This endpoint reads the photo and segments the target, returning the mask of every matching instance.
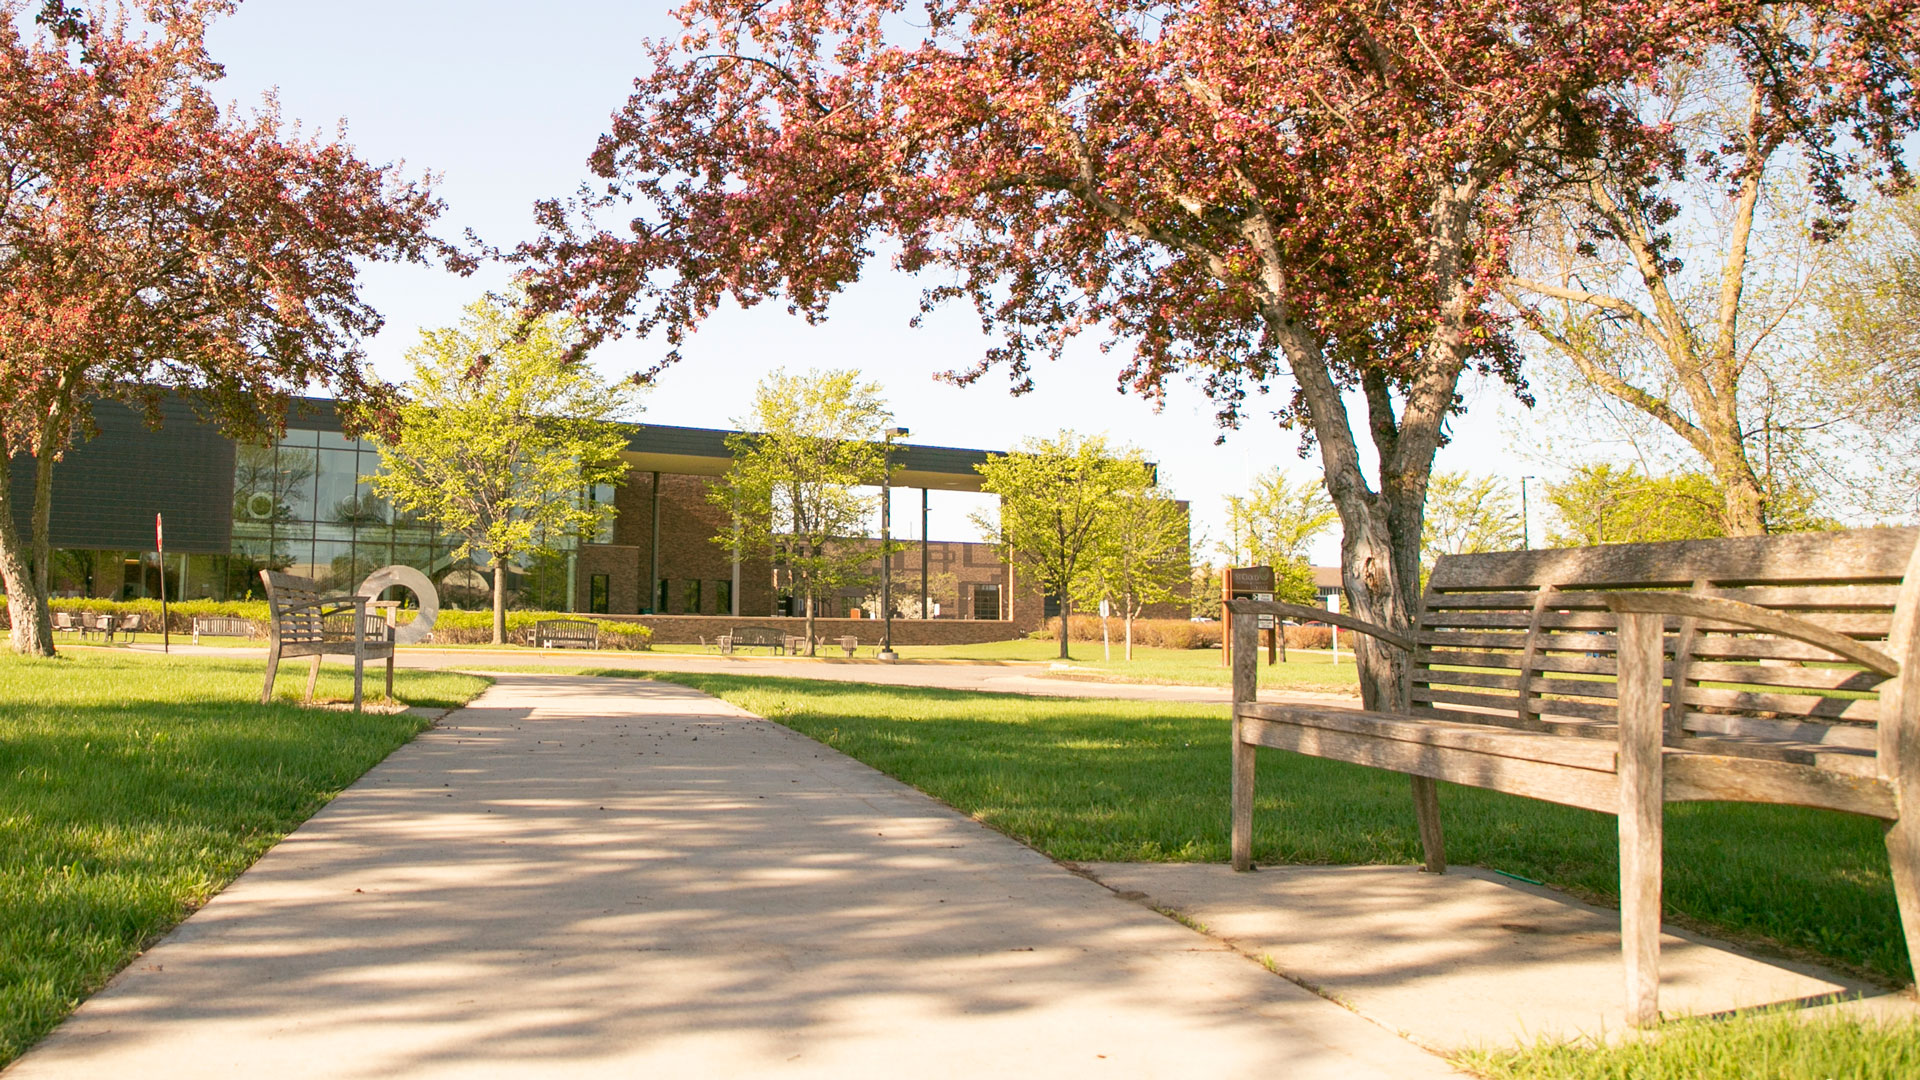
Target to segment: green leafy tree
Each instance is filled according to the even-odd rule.
[[[1083,595],[1098,566],[1113,503],[1121,492],[1151,487],[1150,469],[1137,450],[1113,451],[1102,436],[1082,436],[1065,430],[1052,438],[1030,437],[1006,455],[990,455],[987,462],[975,467],[982,477],[982,490],[1000,497],[999,514],[976,513],[972,520],[1007,560],[1024,569],[1045,592],[1059,600],[1059,657],[1068,658],[1068,622],[1074,596]]]
[[[1226,498],[1230,541],[1219,546],[1227,560],[1239,565],[1277,564],[1290,559],[1305,561],[1307,545],[1338,522],[1338,514],[1320,479],[1316,477],[1292,483],[1276,468],[1258,478],[1248,495]]]
[[[1548,544],[1558,547],[1716,537],[1726,535],[1722,513],[1723,498],[1710,476],[1697,472],[1655,477],[1640,471],[1607,463],[1577,466],[1566,481],[1545,485],[1546,499],[1558,522],[1548,530]]]
[[[1318,594],[1307,552],[1308,544],[1338,523],[1338,514],[1322,482],[1317,476],[1293,484],[1277,469],[1271,469],[1257,479],[1248,495],[1227,497],[1229,540],[1217,546],[1230,565],[1268,565],[1274,568],[1275,600],[1303,605],[1317,605]],[[1217,575],[1211,590],[1218,593],[1220,585]]]
[[[1521,514],[1514,494],[1498,478],[1458,472],[1436,472],[1429,486],[1423,541],[1423,564],[1430,569],[1439,556],[1511,549],[1522,546]]]
[[[877,550],[866,538],[876,503],[860,489],[881,484],[885,465],[883,441],[892,417],[875,383],[861,381],[858,371],[812,371],[795,376],[776,369],[757,385],[751,417],[734,423],[745,430],[727,438],[734,462],[709,497],[730,512],[730,523],[714,541],[744,554],[765,556],[788,573],[787,594],[804,603],[808,655],[814,653],[816,611],[823,597],[868,584]]]
[[[1133,659],[1133,623],[1146,605],[1179,599],[1180,587],[1189,574],[1190,524],[1186,509],[1155,483],[1152,469],[1144,466],[1130,471],[1137,485],[1117,491],[1105,515],[1092,571],[1083,584],[1081,598],[1096,603],[1105,598],[1120,609],[1124,621],[1125,659]]]
[[[619,456],[628,439],[619,420],[635,408],[637,389],[632,383],[608,384],[587,365],[567,359],[574,333],[566,319],[550,316],[523,325],[515,300],[491,296],[467,306],[458,326],[427,331],[408,355],[414,376],[400,411],[400,439],[379,444],[382,471],[368,479],[379,496],[460,539],[455,559],[483,550],[492,563],[493,643],[505,642],[506,574],[516,559],[536,557],[582,535],[592,535],[612,509],[581,497],[587,486],[621,482],[627,467]]]

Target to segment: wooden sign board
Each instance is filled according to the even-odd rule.
[[[1273,568],[1269,565],[1247,567],[1228,568],[1228,590],[1232,597],[1238,599],[1252,599],[1257,594],[1266,593],[1269,600],[1275,588]]]

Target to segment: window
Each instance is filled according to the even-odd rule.
[[[609,612],[609,574],[592,574],[590,581],[589,611],[595,614],[604,614]]]
[[[689,579],[683,583],[682,593],[683,613],[688,614],[697,614],[701,613],[702,583],[700,579]]]
[[[668,599],[670,594],[669,585],[669,579],[662,578],[658,581],[656,603],[654,610],[655,614],[668,614]]]
[[[1050,593],[1043,596],[1043,618],[1056,618],[1060,615],[1061,604],[1058,596]]]
[[[715,613],[722,615],[732,614],[732,601],[731,582],[726,580],[719,580],[714,583]]]
[[[588,543],[608,545],[614,543],[614,523],[615,517],[611,510],[615,503],[615,487],[610,484],[589,485],[587,495],[590,507],[609,507],[609,512],[601,519],[593,533],[587,539]]]
[[[973,619],[996,620],[1001,618],[1000,585],[976,585],[974,589],[973,604]]]

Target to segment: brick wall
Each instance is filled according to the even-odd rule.
[[[704,637],[708,641],[737,628],[755,627],[768,628],[784,634],[804,634],[805,619],[796,617],[667,616],[611,616],[614,620],[641,623],[654,629],[654,642],[664,644],[696,644]],[[1023,636],[1021,631],[1005,620],[971,620],[942,618],[929,620],[895,618],[891,626],[895,645],[945,645],[1010,640]],[[825,638],[831,648],[841,636],[856,636],[863,646],[877,645],[881,637],[882,621],[873,619],[816,618],[815,634]]]
[[[918,600],[924,561],[931,602],[939,604],[941,617],[930,622],[974,622],[976,611],[995,610],[993,620],[1010,623],[1005,634],[966,640],[1000,640],[1040,628],[1045,600],[1016,569],[1003,562],[989,544],[940,540],[926,545],[912,541],[893,556],[892,569],[896,605]],[[670,616],[725,615],[727,610],[718,603],[721,583],[732,584],[732,553],[711,539],[726,528],[726,511],[706,498],[716,480],[707,477],[663,474],[659,476],[660,551],[659,576],[667,585],[666,603],[657,613]],[[613,545],[584,545],[578,562],[576,608],[589,611],[592,575],[608,575],[610,615],[654,613],[655,601],[648,597],[655,479],[651,472],[637,472],[616,493]],[[741,563],[738,612],[744,617],[774,617],[778,597],[771,566],[765,559],[746,559]],[[822,597],[822,612],[843,614],[861,599],[856,589],[843,596]],[[1182,601],[1150,606],[1146,617],[1186,617],[1187,605]],[[997,603],[982,596],[990,589],[998,589]],[[697,610],[689,606],[696,598],[688,583],[697,582]]]

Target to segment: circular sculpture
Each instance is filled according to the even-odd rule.
[[[429,636],[439,613],[439,597],[433,583],[424,573],[412,567],[403,565],[390,565],[374,571],[360,585],[355,594],[373,600],[390,587],[403,587],[413,593],[418,605],[418,614],[412,622],[395,627],[395,644],[408,645],[424,642]]]

